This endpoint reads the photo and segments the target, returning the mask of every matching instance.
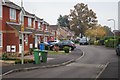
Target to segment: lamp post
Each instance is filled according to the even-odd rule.
[[[114,23],[114,31],[115,29],[115,20],[113,19],[109,19],[106,21],[113,21]],[[115,44],[115,40],[114,43],[114,49],[116,45]],[[114,33],[114,40],[115,38],[115,31]]]

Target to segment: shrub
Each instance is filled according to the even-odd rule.
[[[66,46],[62,49],[66,52],[64,53],[69,53],[70,48]]]
[[[105,40],[105,46],[107,47],[111,47],[112,48],[116,47],[117,43],[117,39],[107,39],[109,40]],[[115,43],[115,47],[114,45]]]
[[[99,40],[95,41],[94,40],[94,45],[99,45]]]
[[[45,45],[45,50],[49,50],[49,46],[47,45]]]
[[[90,40],[90,45],[94,45],[94,40]]]
[[[30,54],[32,55],[34,52],[33,53],[34,49],[35,48],[30,48],[29,51]]]
[[[6,60],[8,57],[6,53],[3,53],[2,56],[2,60]]]
[[[58,52],[59,51],[59,47],[56,43],[53,48],[54,51]]]
[[[75,44],[79,44],[79,40],[75,40],[74,42]]]

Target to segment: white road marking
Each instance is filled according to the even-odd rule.
[[[106,66],[103,64],[90,64],[78,63],[72,63],[65,66],[69,66],[80,67],[91,67],[100,68],[104,68]]]
[[[84,57],[85,55],[85,54],[82,50],[83,53],[81,57],[75,60],[77,61]]]
[[[109,63],[109,61],[103,68],[100,72],[96,77],[95,80],[97,80],[103,72],[107,67]]]

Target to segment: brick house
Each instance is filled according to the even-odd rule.
[[[60,39],[58,40],[65,39],[73,39],[73,38],[75,34],[74,32],[70,31],[71,30],[67,27],[64,27],[56,25],[51,25],[49,26],[51,29],[51,31],[54,36],[55,39]]]
[[[55,36],[50,38],[52,38],[52,40],[57,40],[58,38],[59,31],[58,30],[58,25],[50,25],[49,27],[51,31],[50,32]]]
[[[0,6],[0,53],[5,53],[3,52],[12,53],[10,52],[15,53],[21,53],[22,51],[22,37],[21,33],[25,34],[24,35],[24,48],[23,48],[25,53],[29,52],[29,49],[32,48],[37,48],[39,43],[42,41],[46,41],[46,43],[49,39],[50,41],[50,35],[53,36],[49,31],[47,28],[48,25],[49,27],[49,24],[47,22],[42,19],[41,19],[34,14],[32,14],[27,11],[22,7],[22,8],[12,2],[8,1],[10,2],[2,2]],[[24,31],[21,31],[22,30]]]
[[[19,50],[19,45],[18,44],[19,40],[19,36],[17,35],[19,35],[17,31],[18,30],[16,30],[12,27],[11,27],[6,23],[8,23],[15,26],[20,26],[19,21],[18,17],[19,18],[20,9],[21,11],[20,7],[15,4],[11,2],[2,2],[1,8],[2,6],[1,14],[2,12],[2,19],[1,17],[2,21],[1,26],[2,26],[1,29],[1,36],[2,34],[1,38],[2,42],[1,40],[2,46],[2,52],[15,52]]]
[[[120,36],[120,30],[115,30],[113,31],[115,34],[115,36]]]
[[[0,0],[0,53],[2,53],[3,44],[1,43],[3,42],[2,37],[2,33],[3,35],[2,30],[2,2]],[[1,55],[0,54],[0,56],[1,56]]]
[[[70,31],[70,29],[66,27],[60,27],[56,30],[60,32],[59,33],[58,38],[61,39],[73,39],[73,38],[75,34],[74,32]]]

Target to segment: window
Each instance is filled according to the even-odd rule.
[[[30,18],[28,18],[28,26],[32,26],[32,19]]]
[[[2,17],[2,4],[0,4],[0,17]]]
[[[10,11],[10,19],[15,20],[16,20],[16,10],[11,8]]]
[[[40,29],[41,25],[39,21],[38,24],[38,29]]]
[[[22,12],[21,10],[19,17],[19,19],[20,23],[24,23],[24,17]]]
[[[2,33],[0,33],[0,47],[2,47]]]

